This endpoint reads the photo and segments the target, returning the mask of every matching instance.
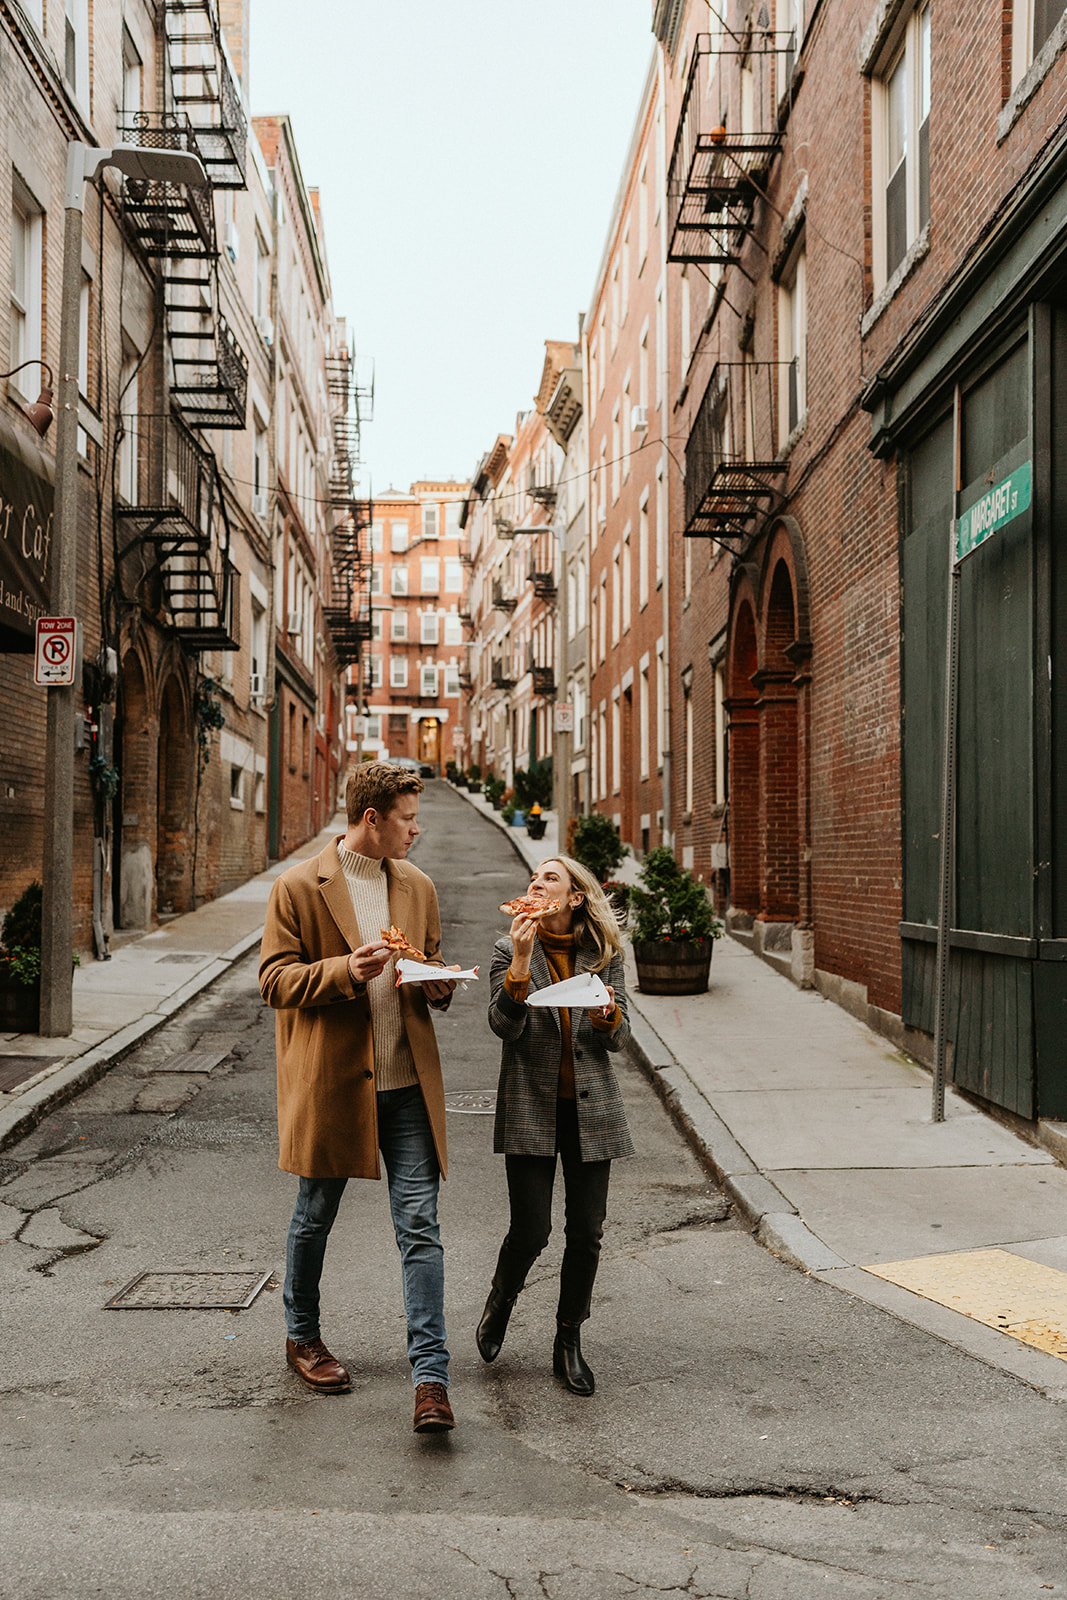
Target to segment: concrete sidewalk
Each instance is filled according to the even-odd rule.
[[[639,992],[629,952],[629,997],[636,1052],[675,1118],[762,1242],[778,1255],[856,1298],[870,1301],[1061,1400],[1067,1400],[1067,1173],[1048,1150],[1028,1143],[948,1089],[944,1123],[932,1122],[930,1074],[852,1016],[813,991],[802,991],[728,936],[716,943],[707,994],[663,998]],[[508,829],[519,855],[533,868],[556,849],[555,818],[549,813],[545,839],[534,843],[523,830]],[[467,800],[498,826],[505,826],[480,795]],[[636,877],[632,859],[619,877]]]
[[[332,837],[344,832],[345,818],[342,814],[316,838],[237,889],[134,939],[125,934],[109,961],[92,961],[75,969],[73,993],[74,1028],[70,1037],[57,1039],[28,1034],[0,1034],[0,1082],[8,1086],[0,1094],[0,1150],[24,1136],[48,1110],[100,1077],[112,1062],[150,1035],[260,941],[271,884],[294,862],[316,855]]]

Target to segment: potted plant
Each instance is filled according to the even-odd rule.
[[[568,833],[567,852],[594,874],[601,885],[607,882],[628,853],[628,846],[622,842],[618,829],[609,817],[598,811],[572,819]]]
[[[456,762],[451,760],[446,763],[445,770],[446,780],[455,785],[459,784],[463,777],[461,769],[457,767]]]
[[[16,1033],[36,1033],[39,1028],[41,953],[41,917],[42,887],[40,881],[35,881],[26,888],[4,918],[0,941],[0,1031]]]
[[[468,792],[475,794],[480,793],[482,789],[481,776],[481,769],[479,763],[472,763],[467,772],[466,781]]]
[[[657,994],[689,994],[706,992],[714,943],[724,932],[723,924],[715,916],[703,886],[679,866],[671,849],[662,845],[648,854],[639,874],[640,885],[631,888],[630,899],[634,916],[631,937],[641,992]]]
[[[484,781],[483,792],[496,811],[501,810],[506,785],[503,780],[490,775]]]
[[[502,819],[508,827],[512,825],[515,813],[515,793],[513,788],[506,788],[503,793],[500,811]]]

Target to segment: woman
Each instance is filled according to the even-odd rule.
[[[580,1350],[580,1325],[588,1318],[605,1217],[611,1161],[634,1153],[609,1053],[623,1049],[630,1036],[618,924],[602,889],[588,869],[561,855],[543,862],[531,881],[530,896],[559,903],[559,909],[548,915],[517,915],[507,937],[496,942],[491,971],[490,1027],[503,1041],[493,1149],[505,1154],[511,1218],[476,1339],[483,1360],[493,1362],[502,1346],[511,1310],[532,1266],[549,1239],[557,1154],[562,1162],[566,1207],[565,1240],[552,1368],[572,1392],[586,1397],[594,1392],[595,1379]],[[527,1006],[528,994],[580,973],[599,972],[610,996],[608,1006],[598,1010]]]

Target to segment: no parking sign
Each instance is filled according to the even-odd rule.
[[[47,686],[72,686],[75,682],[77,655],[77,622],[73,617],[40,617],[36,623],[35,684]]]

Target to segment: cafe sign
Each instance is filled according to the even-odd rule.
[[[1031,503],[1032,465],[1028,460],[960,515],[956,523],[955,560],[960,561],[994,534],[1028,509]]]
[[[36,623],[48,610],[49,556],[52,532],[54,494],[51,461],[30,441],[21,437],[4,419],[0,417],[0,652],[34,653]]]

